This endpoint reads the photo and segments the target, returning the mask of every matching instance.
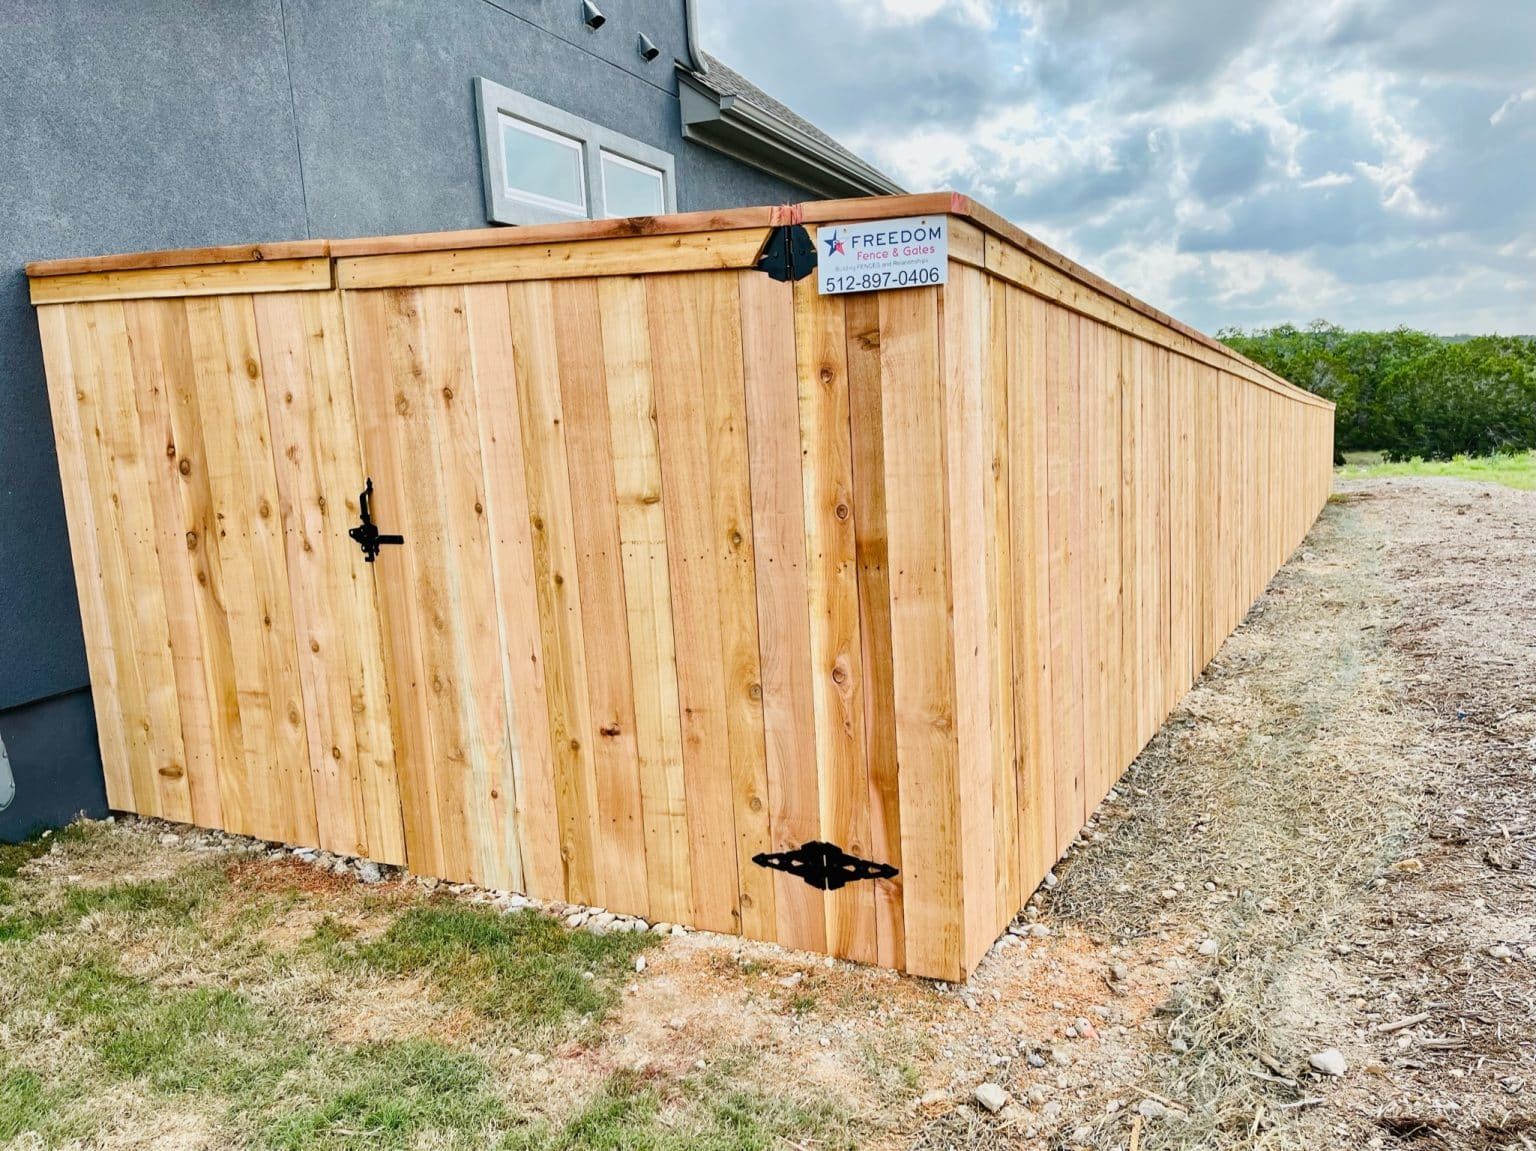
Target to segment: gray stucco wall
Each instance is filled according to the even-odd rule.
[[[669,151],[677,158],[679,210],[803,200],[809,193],[682,140],[673,62],[686,50],[683,0],[597,0],[610,20],[595,33],[580,23],[580,0],[8,0],[0,9],[0,403],[0,736],[8,746],[19,794],[0,818],[0,840],[74,812],[103,810],[100,769],[86,693],[87,677],[37,333],[22,268],[28,260],[186,246],[485,226],[472,80],[480,75]],[[647,64],[635,51],[640,31],[660,46],[661,56]]]

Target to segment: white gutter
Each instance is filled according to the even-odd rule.
[[[900,194],[905,190],[873,167],[830,147],[801,129],[742,97],[720,94],[697,77],[679,69],[679,93],[684,138],[706,146],[807,189],[832,198]]]

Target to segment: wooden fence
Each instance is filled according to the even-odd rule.
[[[1081,270],[978,206],[948,194],[530,228],[58,261],[31,266],[111,806],[396,863],[424,873],[750,936],[951,980],[972,968],[1310,527],[1330,484],[1333,408]],[[784,225],[944,214],[949,225],[947,285],[836,297],[756,270],[763,243]],[[815,841],[896,871],[826,891],[761,860]],[[368,565],[353,537],[367,478],[378,528],[405,537]]]

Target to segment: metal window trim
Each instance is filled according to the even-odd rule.
[[[676,212],[676,158],[670,153],[479,76],[474,80],[487,215],[491,222],[512,225],[559,222],[581,217],[509,192],[505,184],[505,148],[500,127],[503,115],[580,143],[583,150],[586,199],[585,218],[599,218],[603,211],[601,157],[604,152],[662,172],[664,212]]]

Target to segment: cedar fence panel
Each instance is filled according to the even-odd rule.
[[[405,865],[417,872],[734,933],[948,980],[966,976],[1307,532],[1330,488],[1333,407],[1119,291],[964,198],[945,194],[560,226],[62,261],[31,267],[110,802],[115,808]],[[949,217],[950,261],[946,285],[836,297],[754,267],[774,227],[938,214]],[[823,890],[756,860],[815,840],[893,867],[896,875]],[[368,478],[377,527],[405,536],[368,565],[352,539]]]

